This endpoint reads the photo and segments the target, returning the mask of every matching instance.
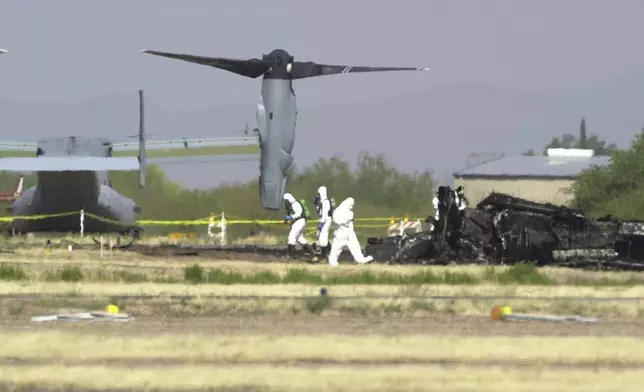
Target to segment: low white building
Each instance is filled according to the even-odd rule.
[[[470,167],[458,172],[453,173],[453,187],[464,186],[470,204],[474,206],[492,192],[504,193],[538,202],[546,202],[561,205],[568,205],[573,197],[570,187],[583,171],[597,165],[601,166],[609,164],[611,158],[607,156],[594,156],[594,150],[570,149],[547,149],[547,156],[505,156]]]

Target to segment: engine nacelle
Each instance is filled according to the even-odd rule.
[[[260,196],[262,206],[267,209],[278,210],[282,208],[283,202],[282,198],[287,180],[285,173],[292,166],[294,158],[290,153],[289,145],[293,145],[292,138],[288,132],[284,135],[284,130],[279,128],[275,129],[271,129],[272,135],[268,135],[269,123],[269,119],[266,114],[266,108],[261,100],[256,109],[256,116],[261,149],[259,182]]]

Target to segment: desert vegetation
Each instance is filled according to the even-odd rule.
[[[24,250],[13,257],[0,263],[0,295],[13,296],[12,309],[5,311],[15,315],[83,306],[102,307],[109,303],[115,303],[135,314],[167,316],[179,315],[194,316],[313,313],[323,315],[402,315],[424,317],[434,314],[472,315],[487,316],[495,302],[507,300],[498,297],[510,297],[515,310],[522,312],[547,312],[559,314],[607,315],[639,319],[643,306],[636,298],[642,296],[641,276],[624,272],[595,272],[551,268],[539,269],[530,264],[507,266],[430,266],[343,265],[339,268],[317,265],[285,263],[258,263],[239,261],[172,260],[141,257],[128,258],[118,251],[116,258],[96,258],[97,251],[55,252],[34,257],[32,250]],[[327,295],[319,295],[323,287]]]
[[[609,272],[587,271],[562,268],[537,268],[534,264],[528,263],[509,266],[433,266],[411,265],[406,266],[384,265],[357,265],[349,263],[338,268],[331,268],[325,264],[290,263],[273,261],[265,263],[237,260],[212,260],[195,257],[178,257],[158,258],[142,256],[132,252],[114,251],[111,255],[107,252],[100,258],[98,250],[85,251],[49,250],[44,249],[18,249],[9,256],[0,256],[0,280],[11,281],[46,282],[148,283],[178,284],[182,283],[224,285],[270,285],[293,284],[328,285],[453,285],[475,286],[487,284],[505,286],[517,285],[544,286],[612,287],[635,288],[644,282],[641,274],[630,272]]]
[[[583,209],[595,216],[611,215],[619,219],[634,220],[644,220],[642,195],[644,194],[644,184],[641,174],[644,167],[644,129],[635,136],[635,138],[627,150],[615,150],[610,153],[612,161],[610,165],[602,167],[598,166],[585,171],[575,183],[572,190],[575,196],[575,206]]]

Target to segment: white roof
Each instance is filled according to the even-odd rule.
[[[556,148],[549,148],[546,152],[548,157],[559,157],[582,158],[590,158],[594,156],[594,150],[590,149],[578,149]]]

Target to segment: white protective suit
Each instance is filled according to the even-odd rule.
[[[295,245],[298,243],[304,245],[308,244],[303,234],[306,226],[306,220],[303,215],[304,213],[303,208],[299,202],[289,193],[284,193],[283,199],[288,202],[292,210],[291,217],[292,218],[291,223],[290,231],[288,235],[288,245]]]
[[[439,201],[438,196],[435,196],[432,201],[433,206],[435,210],[435,219],[438,220],[439,218]]]
[[[329,265],[338,265],[338,257],[346,245],[356,262],[362,264],[367,263],[373,260],[372,256],[365,257],[362,253],[361,247],[354,230],[353,223],[354,215],[353,211],[354,199],[351,196],[342,202],[333,212],[333,222],[335,223],[334,238],[329,256]]]
[[[435,196],[432,201],[433,206],[435,210],[435,218],[434,216],[435,222],[438,222],[439,218],[439,201],[438,196]],[[431,231],[433,231],[435,226],[434,227],[434,222],[430,222],[429,229]]]
[[[328,198],[327,192],[327,188],[324,186],[320,186],[318,189],[318,194],[320,198],[321,207],[319,213],[319,224],[323,224],[318,234],[318,239],[320,247],[326,247],[329,242],[329,232],[332,222],[332,218],[329,213],[331,209],[331,202]]]
[[[467,200],[463,194],[459,195],[457,193],[456,198],[456,200],[459,212],[460,211],[462,211],[468,207],[468,205]]]

